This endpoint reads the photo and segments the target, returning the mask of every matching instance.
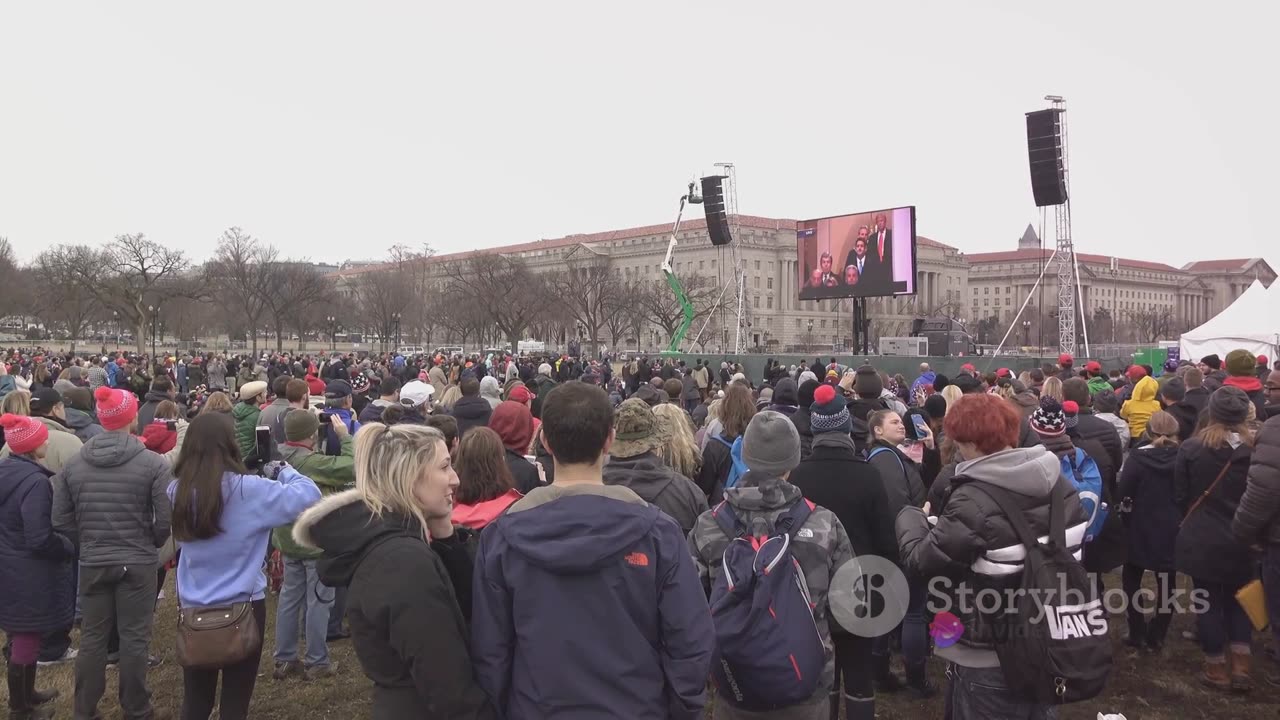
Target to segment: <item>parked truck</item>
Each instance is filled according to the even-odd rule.
[[[945,317],[931,317],[913,319],[911,337],[922,337],[928,339],[928,355],[933,357],[966,356],[978,354],[974,339],[965,329],[961,322]]]

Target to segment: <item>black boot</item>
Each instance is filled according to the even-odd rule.
[[[874,696],[865,698],[846,696],[845,700],[847,720],[875,720],[875,709],[876,705]]]
[[[24,666],[11,663],[7,667],[7,684],[9,692],[9,720],[49,720],[54,717],[54,708],[47,706],[37,706],[32,702],[29,691],[30,683],[34,682],[35,665]],[[28,675],[32,678],[29,682]]]
[[[26,684],[27,696],[33,706],[41,706],[50,703],[59,696],[58,690],[40,691],[35,688],[36,679],[38,668],[38,664],[33,664],[28,667],[26,675]]]
[[[891,672],[890,665],[891,656],[887,655],[873,655],[873,666],[875,673],[876,690],[887,693],[893,693],[903,689],[903,681]]]
[[[937,692],[937,688],[931,681],[928,675],[926,662],[922,661],[917,663],[909,663],[906,667],[907,684],[915,693],[921,699],[932,697]]]

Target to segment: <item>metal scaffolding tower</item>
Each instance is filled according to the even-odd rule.
[[[1056,247],[1055,257],[1057,276],[1059,345],[1061,353],[1075,354],[1077,349],[1077,307],[1084,311],[1082,292],[1079,283],[1079,273],[1078,264],[1072,241],[1067,126],[1065,100],[1060,96],[1049,95],[1045,98],[1057,112],[1060,130],[1062,162],[1066,202],[1054,206]],[[1087,324],[1083,323],[1085,354],[1089,352],[1087,332]]]

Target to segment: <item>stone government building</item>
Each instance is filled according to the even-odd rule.
[[[872,337],[908,335],[914,317],[947,315],[964,323],[979,342],[998,343],[1040,273],[1042,252],[1034,230],[1029,225],[1013,251],[969,254],[925,236],[917,235],[917,295],[867,300]],[[1123,343],[1134,331],[1127,319],[1162,317],[1173,336],[1210,318],[1239,296],[1256,277],[1269,286],[1277,274],[1262,258],[1199,261],[1178,268],[1152,261],[1117,259],[1118,273],[1112,273],[1110,257],[1077,253],[1086,314],[1090,317],[1100,308],[1118,313],[1117,340]],[[747,347],[767,352],[810,349],[826,353],[835,345],[851,343],[851,300],[798,301],[795,220],[738,215],[734,239],[746,269],[746,305],[749,322]],[[664,280],[660,267],[667,248],[670,224],[663,224],[566,237],[431,257],[430,266],[455,261],[480,253],[523,257],[534,271],[557,267],[584,251],[607,259],[621,281]],[[695,274],[730,282],[730,250],[711,246],[702,218],[681,223],[674,260],[676,274],[683,280]],[[655,327],[639,337],[600,338],[609,348],[655,350],[666,344]],[[1056,320],[1029,307],[1030,317],[1045,323],[1047,344],[1056,344]],[[1056,307],[1056,277],[1052,268],[1045,275],[1044,306]],[[339,281],[376,269],[380,266],[348,264],[337,273]],[[720,337],[706,339],[705,351],[721,352]],[[705,318],[697,318],[688,336],[691,341]],[[1092,343],[1111,340],[1091,337]]]

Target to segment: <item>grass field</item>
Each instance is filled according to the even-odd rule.
[[[1255,691],[1248,695],[1225,695],[1202,688],[1196,678],[1202,662],[1199,647],[1180,638],[1180,631],[1193,628],[1192,616],[1181,616],[1175,619],[1167,646],[1160,657],[1129,652],[1123,644],[1124,619],[1113,617],[1112,628],[1116,649],[1111,679],[1105,697],[1065,708],[1059,716],[1067,720],[1095,720],[1097,712],[1123,712],[1129,720],[1154,720],[1239,719],[1277,716],[1280,705],[1280,689],[1267,683],[1265,675],[1280,676],[1280,667],[1263,657],[1262,648],[1267,642],[1260,633],[1255,639]],[[293,720],[352,719],[368,717],[370,683],[360,670],[349,641],[333,644],[329,650],[338,667],[337,677],[312,684],[298,679],[275,683],[270,676],[274,634],[274,595],[268,599],[268,629],[262,669],[253,702],[252,718],[267,720]],[[176,617],[171,578],[165,599],[160,603],[152,644],[153,652],[165,658],[165,663],[151,672],[149,680],[155,705],[177,717],[182,695],[181,670],[173,660],[174,621]],[[879,719],[901,720],[942,717],[942,697],[914,702],[906,693],[878,698]],[[57,702],[58,718],[70,718],[73,664],[40,669],[40,687],[56,687],[63,693]],[[99,707],[105,720],[122,718],[116,699],[115,671],[108,669],[108,691]],[[943,665],[934,659],[931,671],[940,686],[944,684]],[[1118,578],[1110,578],[1107,586],[1118,585]]]

